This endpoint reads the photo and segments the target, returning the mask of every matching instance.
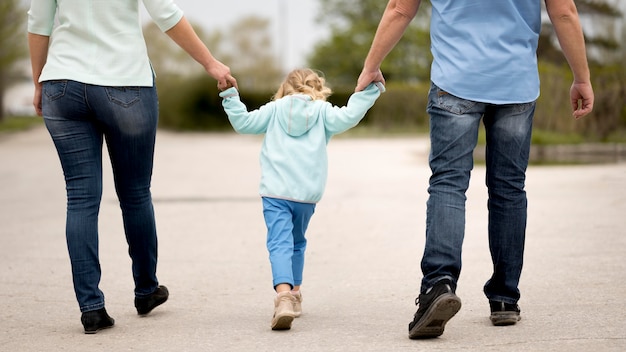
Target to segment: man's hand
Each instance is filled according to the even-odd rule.
[[[584,117],[592,111],[594,103],[594,93],[591,84],[588,82],[584,83],[580,83],[574,82],[571,87],[570,92],[570,99],[574,118],[578,119]]]
[[[355,89],[355,92],[361,91],[365,89],[370,83],[375,82],[380,82],[385,84],[385,80],[379,68],[378,70],[374,71],[369,71],[363,70],[360,75],[357,81],[357,85]]]

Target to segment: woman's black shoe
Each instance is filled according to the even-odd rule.
[[[145,315],[151,312],[153,309],[167,301],[169,294],[168,289],[164,286],[158,286],[156,290],[151,294],[147,296],[143,297],[135,297],[135,306],[139,315]]]
[[[114,319],[107,314],[105,308],[100,308],[102,309],[91,311],[83,312],[81,316],[81,321],[83,325],[85,334],[96,334],[99,330],[112,327],[114,324]]]

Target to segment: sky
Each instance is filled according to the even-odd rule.
[[[227,30],[242,17],[251,16],[266,18],[271,21],[271,33],[276,39],[276,54],[281,58],[286,70],[306,65],[306,57],[311,51],[315,43],[323,39],[328,35],[328,31],[317,24],[315,20],[319,12],[319,0],[230,0],[226,1],[198,0],[174,0],[177,5],[184,11],[185,15],[190,22],[201,26],[208,32],[219,29],[228,36]],[[149,17],[146,12],[144,18],[148,21]]]

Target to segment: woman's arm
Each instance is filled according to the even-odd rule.
[[[197,35],[190,24],[184,16],[178,23],[168,30],[165,33],[195,60],[202,65],[209,74],[218,81],[218,89],[224,90],[230,87],[237,87],[237,83],[235,78],[231,74],[229,67],[214,58],[210,51]]]
[[[28,33],[28,42],[29,46],[33,81],[35,88],[33,103],[37,115],[41,116],[42,114],[41,106],[42,94],[41,90],[43,85],[38,81],[47,59],[49,40],[49,36],[40,35],[31,33]]]

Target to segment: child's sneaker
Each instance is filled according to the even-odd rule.
[[[301,291],[292,291],[292,295],[293,295],[295,299],[294,308],[294,313],[296,318],[300,317],[302,313],[302,295]]]
[[[294,308],[295,302],[296,300],[292,293],[288,291],[278,293],[274,300],[275,309],[274,310],[274,314],[271,322],[271,326],[272,330],[290,330],[292,321],[295,317]]]

